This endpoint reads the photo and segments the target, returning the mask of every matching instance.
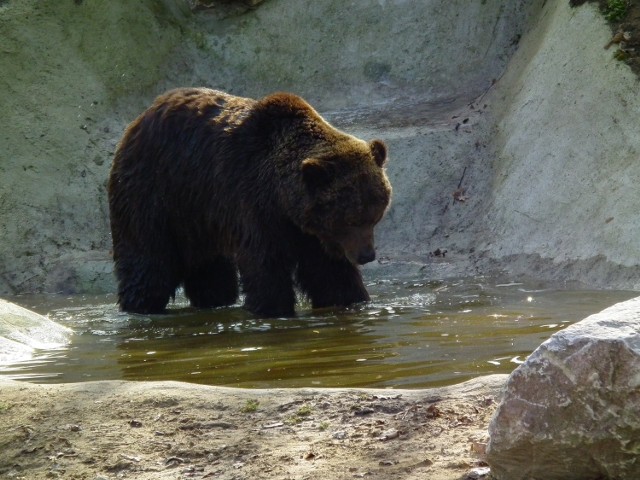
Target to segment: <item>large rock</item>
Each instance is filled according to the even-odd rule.
[[[43,316],[12,303],[0,299],[0,365],[28,359],[33,355],[35,349],[43,349],[56,348],[68,343],[72,332],[70,329],[50,320]]]
[[[640,296],[609,308],[555,334],[538,348],[509,378],[504,398],[489,426],[488,460],[495,478],[512,480],[525,479],[530,480],[541,479],[584,480],[605,478],[626,479],[640,479]]]

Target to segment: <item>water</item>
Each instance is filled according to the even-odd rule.
[[[0,374],[17,379],[48,383],[117,379],[136,380],[177,380],[204,384],[243,387],[360,387],[417,388],[452,384],[485,374],[510,372],[555,331],[615,303],[636,296],[635,292],[605,291],[576,291],[536,288],[523,284],[501,284],[482,278],[438,283],[422,281],[379,281],[368,286],[372,299],[371,303],[344,310],[313,311],[303,306],[295,319],[260,319],[238,307],[203,312],[191,310],[183,300],[176,303],[170,315],[148,317],[124,314],[117,310],[114,296],[22,296],[13,300],[73,329],[75,333],[69,346],[60,350],[42,351],[31,361],[0,367]]]

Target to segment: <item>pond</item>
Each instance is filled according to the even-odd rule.
[[[44,295],[22,296],[10,299],[75,330],[71,344],[64,348],[39,352],[35,358],[26,362],[0,367],[0,374],[16,379],[47,383],[121,379],[142,381],[157,380],[177,380],[203,384],[258,388],[299,387],[347,387],[420,388],[452,384],[485,374],[509,373],[554,332],[620,301],[636,296],[637,292],[564,290],[517,283],[501,283],[484,278],[471,278],[440,282],[417,280],[389,280],[372,282],[368,286],[372,299],[370,303],[347,309],[314,311],[302,304],[296,318],[260,319],[238,307],[201,311],[190,309],[183,297],[178,296],[170,314],[159,316],[130,315],[118,311],[113,296],[60,296]]]

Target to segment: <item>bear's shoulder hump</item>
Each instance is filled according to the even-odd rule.
[[[286,117],[296,117],[314,115],[318,115],[314,109],[302,98],[294,94],[286,92],[278,92],[269,95],[261,99],[258,103],[256,107],[260,110],[271,115]]]

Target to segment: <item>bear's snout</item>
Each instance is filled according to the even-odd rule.
[[[375,250],[372,246],[368,246],[358,252],[357,258],[357,262],[360,266],[370,262],[374,261],[376,257],[376,253]]]
[[[355,265],[362,265],[374,261],[376,257],[376,253],[374,245],[373,230],[373,226],[368,226],[364,227],[351,227],[346,230],[345,234],[340,243],[348,260]]]

